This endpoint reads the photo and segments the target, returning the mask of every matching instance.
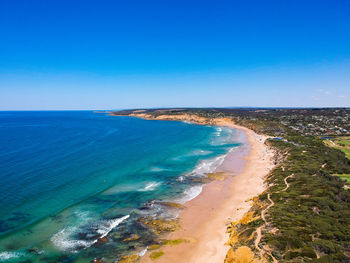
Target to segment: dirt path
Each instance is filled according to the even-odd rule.
[[[274,206],[275,203],[274,202],[271,198],[270,192],[269,194],[268,192],[267,199],[268,199],[270,203],[266,208],[261,211],[261,217],[264,222],[264,224],[256,229],[256,232],[257,236],[254,243],[256,249],[259,251],[261,259],[262,258],[264,258],[264,253],[268,254],[272,259],[274,263],[278,263],[277,259],[268,251],[265,249],[260,248],[259,245],[260,242],[262,237],[262,229],[267,228],[265,227],[269,224],[268,223],[266,219],[266,213],[270,208]],[[280,191],[279,191],[275,193],[278,193],[282,191],[286,191],[290,186],[290,184],[287,180],[295,175],[293,174],[290,175],[284,178],[285,188]],[[284,170],[284,167],[281,168]]]
[[[295,175],[293,174],[290,175],[284,178],[284,182],[286,186],[283,190],[280,191],[286,191],[289,187],[290,185],[287,181],[287,179],[292,177]]]
[[[269,193],[267,197],[270,202],[270,203],[266,208],[262,210],[261,215],[262,220],[264,221],[264,225],[263,225],[256,229],[257,236],[254,243],[255,244],[255,248],[259,251],[261,259],[262,258],[264,258],[264,253],[268,254],[273,260],[274,263],[277,263],[278,261],[276,259],[270,252],[260,248],[259,245],[260,242],[262,237],[262,229],[265,228],[268,223],[267,223],[265,215],[266,213],[274,204],[273,200],[270,198],[270,194]]]
[[[328,141],[334,146],[337,147],[338,145],[331,140]]]

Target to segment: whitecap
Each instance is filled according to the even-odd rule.
[[[74,227],[67,227],[63,229],[51,237],[51,241],[55,246],[64,251],[69,251],[76,252],[77,249],[85,248],[89,247],[98,241],[98,239],[93,240],[89,241],[87,240],[83,240],[75,238],[77,233],[82,229],[76,226]],[[130,216],[131,215],[127,215],[120,218],[115,219],[106,221],[99,225],[96,232],[102,236],[98,237],[100,238],[107,236],[109,232]]]
[[[15,252],[5,251],[4,252],[0,252],[0,262],[7,262],[5,261],[13,259],[23,256],[23,253],[19,252]]]
[[[179,176],[177,179],[177,181],[183,182],[184,181],[184,177],[183,176]]]
[[[190,174],[191,175],[199,176],[203,176],[214,171],[216,168],[222,164],[227,154],[223,155],[222,155],[215,158],[201,161],[196,167]]]
[[[147,251],[147,249],[148,248],[144,249],[137,254],[141,257],[144,256]]]
[[[216,146],[224,145],[226,144],[233,143],[235,140],[236,133],[235,130],[227,127],[223,127],[221,128],[217,128],[213,133],[213,137],[210,143],[211,145]]]
[[[123,217],[111,220],[109,220],[105,223],[101,225],[97,231],[100,235],[101,233],[101,238],[106,236],[110,231],[116,227],[125,220],[129,218],[131,216],[129,215],[125,215],[127,216],[123,216]]]
[[[139,190],[140,191],[152,191],[156,189],[157,187],[161,185],[161,183],[159,182],[150,182],[148,183],[147,183],[145,187]]]
[[[193,199],[199,195],[202,191],[202,187],[201,185],[198,185],[191,187],[185,190],[183,194],[183,196],[176,200],[174,201],[177,203],[183,204]]]
[[[73,252],[79,248],[83,247],[85,248],[90,246],[95,242],[93,241],[78,240],[71,236],[73,236],[78,232],[79,228],[77,227],[67,227],[52,236],[50,240],[55,246],[61,250],[66,251],[73,251]]]

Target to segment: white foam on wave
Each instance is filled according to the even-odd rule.
[[[159,182],[150,182],[148,183],[147,183],[145,187],[139,190],[140,191],[152,191],[156,189],[157,187],[161,185],[161,183]]]
[[[144,249],[137,254],[141,257],[144,256],[147,251],[147,249],[148,248]]]
[[[116,227],[125,220],[129,218],[131,216],[129,215],[125,215],[127,216],[123,216],[123,217],[111,220],[109,220],[104,224],[101,225],[97,231],[100,235],[101,233],[101,238],[106,236],[110,231]]]
[[[58,248],[64,251],[74,251],[79,248],[82,247],[87,247],[91,246],[94,242],[92,241],[78,240],[73,238],[72,235],[76,233],[80,229],[77,227],[68,227],[63,229],[51,237],[51,242]]]
[[[177,179],[177,181],[183,182],[185,178],[183,177],[185,176],[179,176]]]
[[[198,164],[196,168],[189,174],[186,175],[188,176],[190,175],[195,176],[205,176],[210,173],[214,172],[224,161],[227,155],[235,149],[237,147],[233,147],[225,154],[212,159],[204,160]],[[202,189],[202,185],[197,185],[185,190],[183,194],[179,199],[175,200],[175,202],[182,203],[182,204],[193,199],[201,193]],[[181,182],[184,181],[184,176],[179,176],[177,180]]]
[[[218,146],[223,145],[230,143],[233,143],[235,140],[235,134],[236,134],[235,130],[227,127],[217,127],[213,133],[213,137],[211,140],[210,144],[214,146]]]
[[[220,137],[223,130],[222,128],[218,127],[215,129],[217,131],[213,134],[216,135],[218,137],[219,135]]]
[[[74,251],[79,248],[82,247],[87,247],[93,244],[91,243],[93,242],[84,240],[77,239],[73,236],[76,234],[82,229],[79,227],[90,222],[92,218],[91,213],[87,211],[76,210],[73,214],[79,224],[80,225],[72,226],[68,226],[64,228],[57,233],[52,236],[50,240],[55,246],[64,251]]]
[[[201,161],[197,166],[189,175],[204,176],[209,173],[213,172],[216,168],[222,164],[227,154],[225,154],[215,158]]]
[[[19,252],[15,252],[3,251],[5,252],[0,252],[0,262],[6,262],[8,260],[14,259],[20,257],[24,255],[23,253]]]
[[[199,195],[202,191],[202,187],[201,185],[197,185],[189,188],[184,191],[183,196],[176,200],[174,201],[177,203],[183,204],[193,199]]]
[[[76,234],[82,229],[77,226],[72,227],[67,227],[63,229],[51,237],[51,241],[55,246],[64,251],[70,251],[75,252],[79,248],[85,248],[89,247],[98,241],[98,239],[92,240],[91,241],[78,239],[75,238]],[[100,238],[107,236],[110,231],[116,227],[131,215],[127,215],[120,218],[108,220],[99,225],[96,232],[101,235]]]

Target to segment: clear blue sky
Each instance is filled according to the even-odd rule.
[[[91,109],[110,109],[148,107],[211,106],[221,107],[234,106],[350,106],[350,0],[270,0],[213,1],[149,0],[105,1],[101,0],[63,1],[34,1],[1,0],[0,5],[0,110]]]

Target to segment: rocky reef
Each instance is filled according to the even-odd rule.
[[[167,232],[172,232],[177,230],[181,228],[177,219],[173,219],[169,220],[161,218],[155,218],[151,217],[145,218],[146,217],[142,217],[137,220],[140,222],[144,225],[148,227],[154,231],[154,233],[158,235]]]

